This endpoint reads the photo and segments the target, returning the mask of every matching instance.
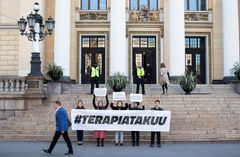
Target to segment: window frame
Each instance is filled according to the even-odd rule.
[[[87,7],[88,9],[87,10],[83,9],[83,3],[82,2],[83,0],[78,1],[80,2],[80,10],[85,11],[96,11],[96,10],[89,9],[91,8],[91,0],[87,0],[88,2],[88,6]],[[109,1],[105,0],[106,2],[105,6],[106,4],[106,8],[105,9],[101,9],[100,4],[101,6],[101,1],[103,0],[97,0],[97,7],[98,7],[97,11],[102,11],[106,11],[108,7],[108,2]]]
[[[184,12],[189,12],[204,11],[208,11],[208,0],[205,0],[205,5],[206,3],[205,8],[204,10],[202,10],[201,3],[202,0],[194,0],[197,1],[197,10],[190,10],[190,0],[184,0],[184,3],[186,2],[188,3],[186,4],[184,4],[184,10],[186,11]],[[186,9],[185,6],[185,5],[188,7]]]
[[[132,8],[131,4],[132,0],[129,0],[129,10],[134,11],[139,11],[141,9],[140,2],[142,0],[136,0],[137,2],[137,10],[132,10]],[[156,9],[157,10],[151,10],[151,8],[150,3],[151,5],[150,0],[146,0],[148,1],[148,7],[150,11],[158,11],[159,9],[159,0],[156,0],[157,3],[155,4],[157,4]]]
[[[133,35],[131,44],[132,48],[156,48],[157,46],[157,40],[156,36],[134,36]],[[144,38],[148,39],[146,41],[147,42],[146,47],[143,47],[141,43]],[[138,47],[134,46],[134,42],[133,41],[134,39],[138,39]],[[154,39],[154,47],[150,46],[150,40],[149,39]]]
[[[81,37],[81,48],[105,48],[106,46],[106,37],[101,35],[100,36],[90,35],[91,36],[86,35],[85,37],[85,35]],[[91,46],[91,43],[95,37],[96,39],[96,46]],[[84,39],[88,39],[88,47],[84,46],[84,42],[83,41]],[[104,42],[103,45],[104,46],[98,46],[100,45],[99,42]],[[104,39],[105,40],[100,40],[100,39]]]

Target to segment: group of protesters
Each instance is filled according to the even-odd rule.
[[[69,149],[69,151],[64,155],[69,155],[73,154],[73,150],[70,138],[69,139],[68,132],[69,122],[66,110],[63,108],[60,101],[56,101],[52,104],[55,110],[56,122],[56,129],[55,134],[51,143],[48,149],[44,149],[42,150],[46,153],[51,154],[52,151],[61,135],[62,135]],[[123,101],[119,101],[115,102],[112,102],[109,107],[113,110],[145,110],[145,106],[140,104],[139,102],[133,102],[132,105]],[[96,97],[94,94],[92,104],[95,110],[107,110],[109,106],[109,102],[107,94],[106,96],[106,101],[100,100],[96,102]],[[104,147],[104,140],[106,137],[106,131],[100,130],[95,130],[93,134],[93,138],[96,139],[97,144],[95,145],[98,147]],[[156,134],[157,136],[157,147],[161,148],[161,133],[159,132],[152,131],[151,134],[150,147],[154,147],[155,137]],[[124,135],[123,131],[115,131],[115,145],[118,146],[123,146]],[[140,132],[138,131],[131,131],[131,134],[132,146],[139,146],[140,142]],[[76,131],[77,135],[77,144],[79,145],[83,145],[84,130],[78,130]],[[155,100],[153,108],[150,109],[159,111],[163,110],[160,106],[160,100]],[[82,100],[78,100],[77,104],[76,105],[76,109],[86,109]]]

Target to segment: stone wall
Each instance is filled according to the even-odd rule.
[[[18,48],[19,33],[17,29],[0,29],[0,76],[14,76],[18,75],[18,56],[19,46]]]

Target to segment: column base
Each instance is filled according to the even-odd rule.
[[[170,76],[170,82],[173,84],[179,84],[179,82],[180,76]]]
[[[224,76],[223,79],[223,83],[227,84],[231,83],[235,83],[239,81],[235,76]]]

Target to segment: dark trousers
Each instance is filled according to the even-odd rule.
[[[69,151],[67,152],[72,153],[73,153],[73,150],[72,145],[70,139],[68,135],[68,133],[66,130],[63,134],[59,131],[56,131],[54,135],[53,139],[48,150],[50,153],[51,153],[55,146],[57,142],[61,135],[62,135],[64,139],[67,144]]]
[[[161,133],[159,132],[151,132],[151,145],[154,145],[155,137],[155,133],[157,136],[157,144],[160,145],[161,145]]]
[[[151,75],[147,75],[146,78],[146,84],[151,84]]]
[[[137,86],[136,93],[139,93],[139,87],[141,83],[142,90],[142,94],[145,94],[144,82],[144,78],[137,78]]]
[[[162,87],[163,93],[165,93],[165,88],[166,90],[167,91],[168,91],[168,87],[167,83],[163,84]]]
[[[77,130],[77,138],[78,142],[82,142],[83,140],[83,130]]]
[[[136,144],[139,145],[139,140],[140,136],[139,131],[131,131],[132,143],[132,144]]]
[[[96,84],[96,88],[99,88],[99,77],[91,77],[91,94],[93,94],[94,88],[94,84]]]

